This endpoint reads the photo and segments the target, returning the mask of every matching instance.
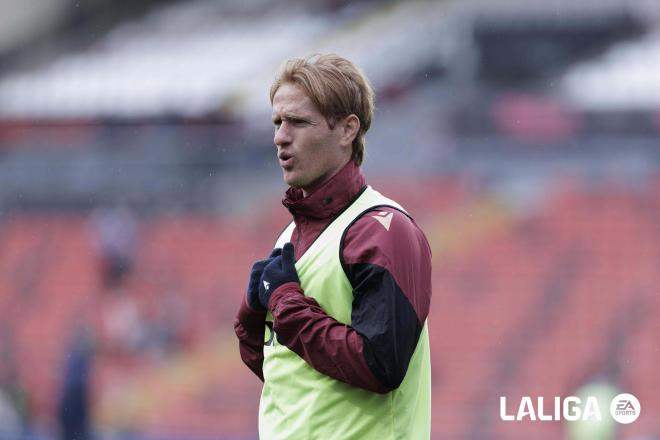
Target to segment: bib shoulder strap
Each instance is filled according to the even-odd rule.
[[[396,202],[384,196],[370,186],[367,186],[360,196],[337,217],[331,223],[344,229],[348,226],[352,225],[355,221],[367,212],[378,207],[391,207],[400,211],[408,215],[404,208]],[[282,247],[286,242],[290,241],[295,225],[294,221],[291,221],[278,238],[275,244],[274,248]]]
[[[295,228],[295,222],[293,221],[292,220],[282,232],[276,241],[274,248],[282,248],[284,244],[290,241],[293,231]]]

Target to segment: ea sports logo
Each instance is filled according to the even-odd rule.
[[[615,421],[624,424],[628,424],[634,422],[639,417],[641,410],[641,406],[639,401],[633,394],[623,393],[614,397],[610,405],[610,412]]]

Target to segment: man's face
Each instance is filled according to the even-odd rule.
[[[279,163],[283,171],[284,182],[293,187],[301,188],[305,197],[335,174],[350,160],[351,148],[342,138],[340,127],[330,128],[326,120],[300,86],[291,83],[283,83],[273,97],[272,118],[275,128],[274,142],[277,147]]]

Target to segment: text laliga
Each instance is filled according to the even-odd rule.
[[[531,397],[523,395],[516,415],[507,414],[507,408],[506,397],[500,396],[500,418],[505,421],[519,421],[523,420],[527,417],[531,420],[550,421],[565,420],[569,421],[584,420],[594,420],[601,421],[602,419],[597,399],[592,396],[588,397],[583,407],[581,398],[573,396],[566,397],[563,401],[560,397],[554,396],[553,412],[546,411],[543,397],[537,397],[536,408]]]

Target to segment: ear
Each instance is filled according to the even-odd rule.
[[[359,119],[355,114],[351,114],[345,118],[339,125],[341,131],[340,136],[341,134],[340,142],[343,147],[347,147],[351,148],[353,141],[357,135],[360,127],[360,123]]]

